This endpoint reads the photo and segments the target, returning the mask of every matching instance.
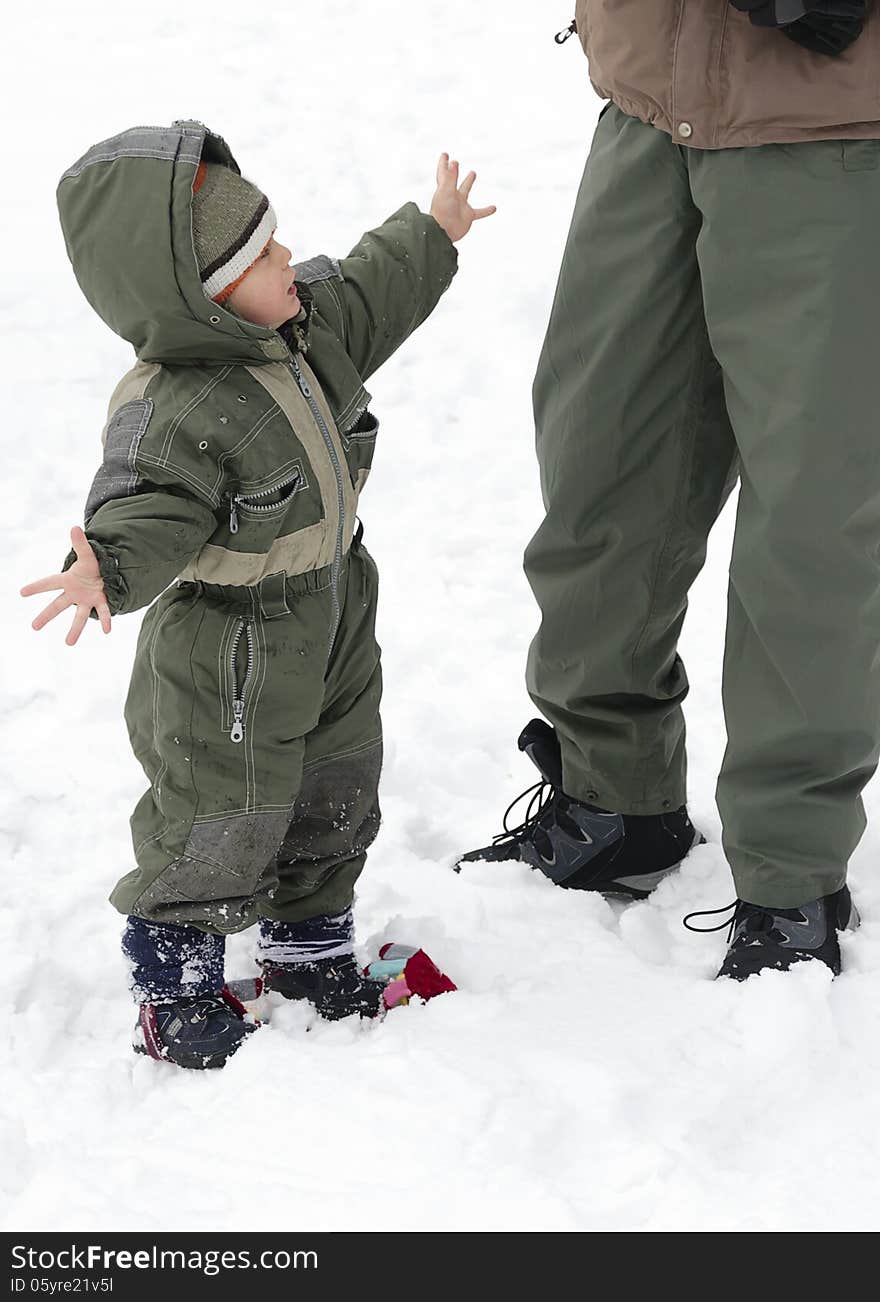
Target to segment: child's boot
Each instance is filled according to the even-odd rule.
[[[336,1020],[352,1015],[373,1019],[382,1011],[384,982],[371,980],[362,974],[356,963],[353,950],[353,919],[349,910],[339,915],[325,915],[292,923],[263,919],[260,925],[260,961],[264,990],[275,991],[288,999],[307,999],[325,1019]]]
[[[190,926],[155,923],[130,915],[123,934],[122,949],[131,965],[131,990],[140,1008],[132,1042],[135,1051],[185,1068],[203,1069],[221,1067],[258,1025],[225,986],[223,974],[225,944],[223,938]]]
[[[287,964],[264,961],[262,967],[264,989],[274,991],[290,999],[305,999],[312,1003],[320,1015],[328,1020],[336,1020],[355,1014],[363,1018],[374,1018],[382,1011],[385,982],[372,980],[362,975],[352,954],[336,959],[321,959],[300,965]]]
[[[221,1068],[247,1036],[257,1029],[257,1022],[247,1020],[245,1007],[224,987],[219,993],[164,1003],[141,1003],[133,1038],[133,1049],[137,1052],[190,1069]]]

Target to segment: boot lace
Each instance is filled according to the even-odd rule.
[[[186,1001],[182,1001],[174,1006],[177,1010],[188,1014],[195,1013],[199,1021],[207,1023],[213,1014],[233,1012],[242,1021],[246,1015],[246,1010],[241,1002],[224,987],[223,991],[198,996]]]
[[[735,929],[739,923],[745,921],[745,934],[752,935],[759,933],[774,933],[774,917],[785,917],[797,920],[804,917],[798,908],[786,909],[782,908],[766,909],[737,898],[730,904],[719,909],[690,912],[683,920],[683,925],[689,930],[699,933],[709,933],[719,931],[728,926],[727,943],[731,943]],[[705,927],[695,927],[690,924],[691,918],[717,915],[729,912],[733,910],[731,917],[720,922],[717,926]]]
[[[557,788],[545,779],[541,779],[514,799],[506,810],[502,820],[504,830],[493,838],[493,845],[524,840],[555,801],[559,793]],[[528,797],[524,820],[515,827],[509,826],[508,821],[513,809]]]
[[[727,940],[729,945],[737,919],[738,908],[743,902],[737,899],[730,904],[721,908],[710,910],[694,911],[685,916],[682,921],[685,928],[696,933],[707,934],[716,932],[728,928]],[[729,913],[734,910],[730,917],[724,919],[715,926],[692,926],[690,922],[692,918],[715,916]]]

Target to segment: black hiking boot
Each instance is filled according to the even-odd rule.
[[[822,961],[836,976],[842,971],[838,931],[857,929],[859,917],[847,887],[843,886],[838,891],[794,908],[762,907],[739,899],[723,910],[702,911],[687,915],[683,923],[692,931],[715,931],[729,925],[728,950],[717,976],[742,980],[768,969],[787,970],[795,963],[810,960]],[[728,911],[734,909],[732,919],[711,928],[694,928],[689,925],[689,918]]]
[[[384,1007],[382,998],[386,982],[367,979],[359,968],[352,953],[337,957],[321,959],[297,965],[263,960],[262,965],[263,990],[274,991],[292,1000],[304,999],[309,1001],[321,1016],[328,1020],[337,1020],[356,1014],[363,1018],[376,1018]]]
[[[133,1047],[136,1052],[185,1068],[201,1070],[222,1067],[247,1036],[257,1029],[258,1023],[246,1020],[248,1015],[243,1005],[224,987],[219,993],[170,1002],[139,1005],[139,1017],[134,1030]]]
[[[518,748],[528,754],[540,772],[542,780],[515,800],[504,814],[504,832],[495,837],[491,845],[464,854],[455,866],[457,872],[464,862],[522,861],[545,874],[558,885],[568,889],[590,890],[628,899],[644,899],[676,867],[695,844],[706,842],[691,823],[685,806],[668,813],[649,815],[627,815],[614,813],[569,797],[562,790],[561,752],[555,731],[543,720],[533,719],[518,738]],[[511,829],[507,820],[512,809],[525,797],[530,797],[523,823]]]

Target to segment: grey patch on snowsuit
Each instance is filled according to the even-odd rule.
[[[290,821],[291,811],[273,810],[212,817],[195,822],[182,854],[164,869],[137,901],[132,911],[139,917],[156,922],[207,923],[221,931],[233,931],[255,918],[255,896],[272,885],[271,867]]]
[[[150,922],[203,924],[230,933],[253,921],[257,913],[272,913],[272,902],[279,885],[286,902],[310,896],[334,879],[333,891],[341,890],[348,898],[343,907],[349,907],[351,891],[381,824],[377,791],[382,762],[382,744],[380,740],[365,749],[319,762],[304,774],[300,793],[291,811],[254,812],[207,818],[194,824],[183,853],[161,873],[137,900],[132,912]]]
[[[353,754],[332,757],[306,769],[290,823],[277,857],[278,876],[284,883],[286,895],[300,896],[312,893],[342,867],[364,855],[378,834],[381,817],[377,791],[382,762],[382,742],[378,742]]]
[[[146,399],[129,401],[117,409],[108,425],[104,442],[104,459],[95,476],[85,506],[84,517],[86,526],[98,509],[110,500],[134,495],[137,491],[139,480],[136,464],[138,449],[153,412],[153,402]]]
[[[111,162],[123,157],[147,157],[172,161],[178,160],[198,164],[201,156],[203,134],[184,129],[152,127],[134,128],[94,145],[62,175],[61,180],[78,177],[84,169],[97,163]]]
[[[305,284],[311,284],[332,279],[343,279],[338,260],[324,255],[318,255],[296,265],[296,280]]]

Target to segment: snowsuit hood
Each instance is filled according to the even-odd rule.
[[[226,142],[197,121],[177,121],[170,127],[136,127],[95,145],[62,175],[56,195],[67,250],[78,282],[89,303],[113,331],[132,344],[140,361],[187,363],[204,362],[256,364],[280,360],[288,353],[285,343],[274,330],[244,320],[207,299],[200,280],[192,239],[192,183],[201,159],[240,170]]]

